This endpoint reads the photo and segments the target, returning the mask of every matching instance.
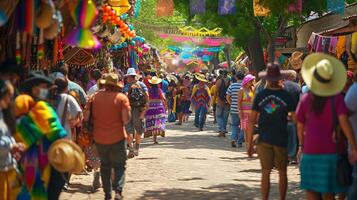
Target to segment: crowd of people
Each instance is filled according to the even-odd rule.
[[[287,165],[299,163],[301,172],[301,188],[306,190],[306,199],[334,199],[337,194],[340,199],[357,199],[357,163],[357,90],[356,75],[346,69],[343,63],[329,55],[314,53],[297,62],[292,62],[291,70],[280,70],[279,63],[269,63],[266,70],[255,76],[245,68],[232,70],[221,69],[214,73],[183,73],[179,74],[153,71],[142,73],[132,67],[122,71],[114,69],[110,70],[102,66],[87,72],[88,81],[78,80],[73,76],[65,63],[59,62],[50,72],[34,71],[24,74],[23,69],[12,59],[1,64],[0,84],[0,199],[58,199],[62,190],[70,186],[71,174],[93,170],[93,190],[97,190],[102,185],[106,199],[111,199],[113,189],[116,199],[121,199],[125,181],[125,167],[127,159],[138,157],[142,138],[152,138],[154,144],[159,144],[159,137],[166,137],[166,124],[175,122],[175,126],[181,126],[185,123],[189,123],[189,115],[194,115],[193,125],[200,131],[204,130],[208,114],[212,114],[216,125],[218,137],[230,136],[230,147],[235,148],[245,148],[249,157],[257,153],[262,169],[262,178],[261,183],[263,200],[269,198],[270,174],[273,169],[277,169],[279,173],[279,183],[280,199],[286,199],[287,185]]]

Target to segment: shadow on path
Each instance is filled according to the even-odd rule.
[[[243,184],[221,184],[214,186],[205,188],[188,190],[189,189],[182,189],[176,188],[159,190],[147,191],[138,199],[143,200],[151,199],[168,200],[176,200],[180,199],[193,200],[204,200],[208,199],[221,200],[229,200],[233,199],[242,200],[261,199],[261,195],[259,186],[255,187],[249,187]],[[297,186],[297,183],[289,183],[289,188],[288,192],[287,199],[292,200],[302,200],[304,196]],[[277,184],[272,184],[272,188],[277,188]],[[276,193],[279,191],[271,191],[271,197],[272,193]]]

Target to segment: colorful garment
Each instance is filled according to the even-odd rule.
[[[250,90],[248,93],[244,88],[243,90],[243,96],[241,104],[242,117],[241,122],[241,128],[243,129],[247,129],[249,121],[249,117],[252,107],[253,102],[254,92]]]
[[[149,89],[149,97],[148,108],[145,115],[146,122],[145,131],[145,135],[150,136],[154,133],[159,133],[161,134],[165,132],[166,115],[166,111],[163,102],[163,93],[161,89],[154,87],[153,87]]]
[[[14,200],[16,199],[19,192],[20,192],[21,186],[21,182],[20,180],[16,169],[10,169],[12,170],[4,171],[0,171],[0,199],[3,200]]]
[[[191,100],[191,102],[194,106],[195,110],[196,110],[201,107],[206,111],[208,110],[209,105],[211,98],[210,92],[209,88],[205,85],[203,86],[199,85],[195,85],[193,89]]]
[[[96,148],[95,144],[93,144],[85,148],[84,152],[86,157],[86,161],[87,165],[91,167],[92,169],[96,170],[100,168],[100,159],[97,151]]]
[[[51,144],[58,139],[66,137],[66,132],[60,122],[54,109],[47,103],[43,101],[39,101],[32,107],[28,113],[17,120],[16,128],[15,139],[18,142],[24,143],[26,150],[20,163],[20,170],[24,184],[19,195],[18,199],[25,199],[38,200],[47,199],[47,192],[51,171],[51,167],[48,158],[47,152]],[[21,96],[17,97],[21,99]]]

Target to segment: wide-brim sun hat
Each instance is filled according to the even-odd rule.
[[[123,88],[123,85],[119,83],[119,76],[117,74],[111,73],[109,74],[107,74],[103,76],[104,78],[99,80],[99,83],[102,85],[112,86],[120,88]]]
[[[292,69],[297,70],[301,69],[303,61],[302,58],[303,54],[304,55],[303,53],[299,51],[295,51],[295,53],[294,51],[289,59],[289,62],[291,66]]]
[[[285,79],[289,76],[289,72],[286,70],[280,70],[280,68],[278,64],[276,63],[269,63],[267,64],[267,68],[266,70],[259,73],[258,75],[259,77],[268,81],[277,81]]]
[[[335,95],[340,93],[344,88],[347,81],[347,73],[344,64],[339,60],[332,56],[326,54],[320,53],[313,53],[305,58],[302,66],[301,73],[304,81],[312,93],[318,96],[326,97]]]
[[[135,69],[133,68],[128,68],[127,73],[123,76],[138,76],[138,74],[137,74]]]
[[[254,80],[255,80],[255,76],[254,76],[250,74],[249,74],[247,75],[246,75],[242,81],[242,85],[244,86],[250,82]]]
[[[162,79],[157,77],[158,76],[153,76],[152,78],[148,80],[149,83],[154,85],[159,84],[162,82]]]
[[[21,91],[30,92],[30,89],[34,88],[33,87],[38,85],[44,83],[50,86],[53,85],[53,81],[48,77],[44,75],[45,74],[41,71],[34,71],[30,72],[27,78],[22,84],[20,87],[20,89]]]
[[[208,81],[203,74],[196,74],[195,76],[197,80],[201,81],[202,82],[208,82]]]
[[[51,145],[48,151],[48,156],[49,162],[54,168],[60,172],[74,173],[78,173],[82,172],[85,166],[85,156],[83,152],[79,146],[72,141],[71,141],[67,139],[60,139],[51,144]]]

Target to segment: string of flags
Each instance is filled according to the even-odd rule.
[[[218,0],[218,9],[217,11],[219,15],[234,15],[237,11],[237,4],[240,1],[234,0]],[[157,17],[169,17],[173,15],[174,8],[174,4],[173,0],[157,0]],[[327,4],[327,11],[340,14],[344,14],[345,10],[345,4],[344,0],[325,0]],[[198,15],[206,13],[206,0],[190,0],[190,15]],[[253,8],[254,12],[254,16],[267,16],[272,12],[268,8],[264,7],[261,3],[262,0],[252,0]],[[304,1],[309,1],[307,0],[296,0],[288,6],[287,10],[292,13],[296,13],[300,14],[302,13]]]

